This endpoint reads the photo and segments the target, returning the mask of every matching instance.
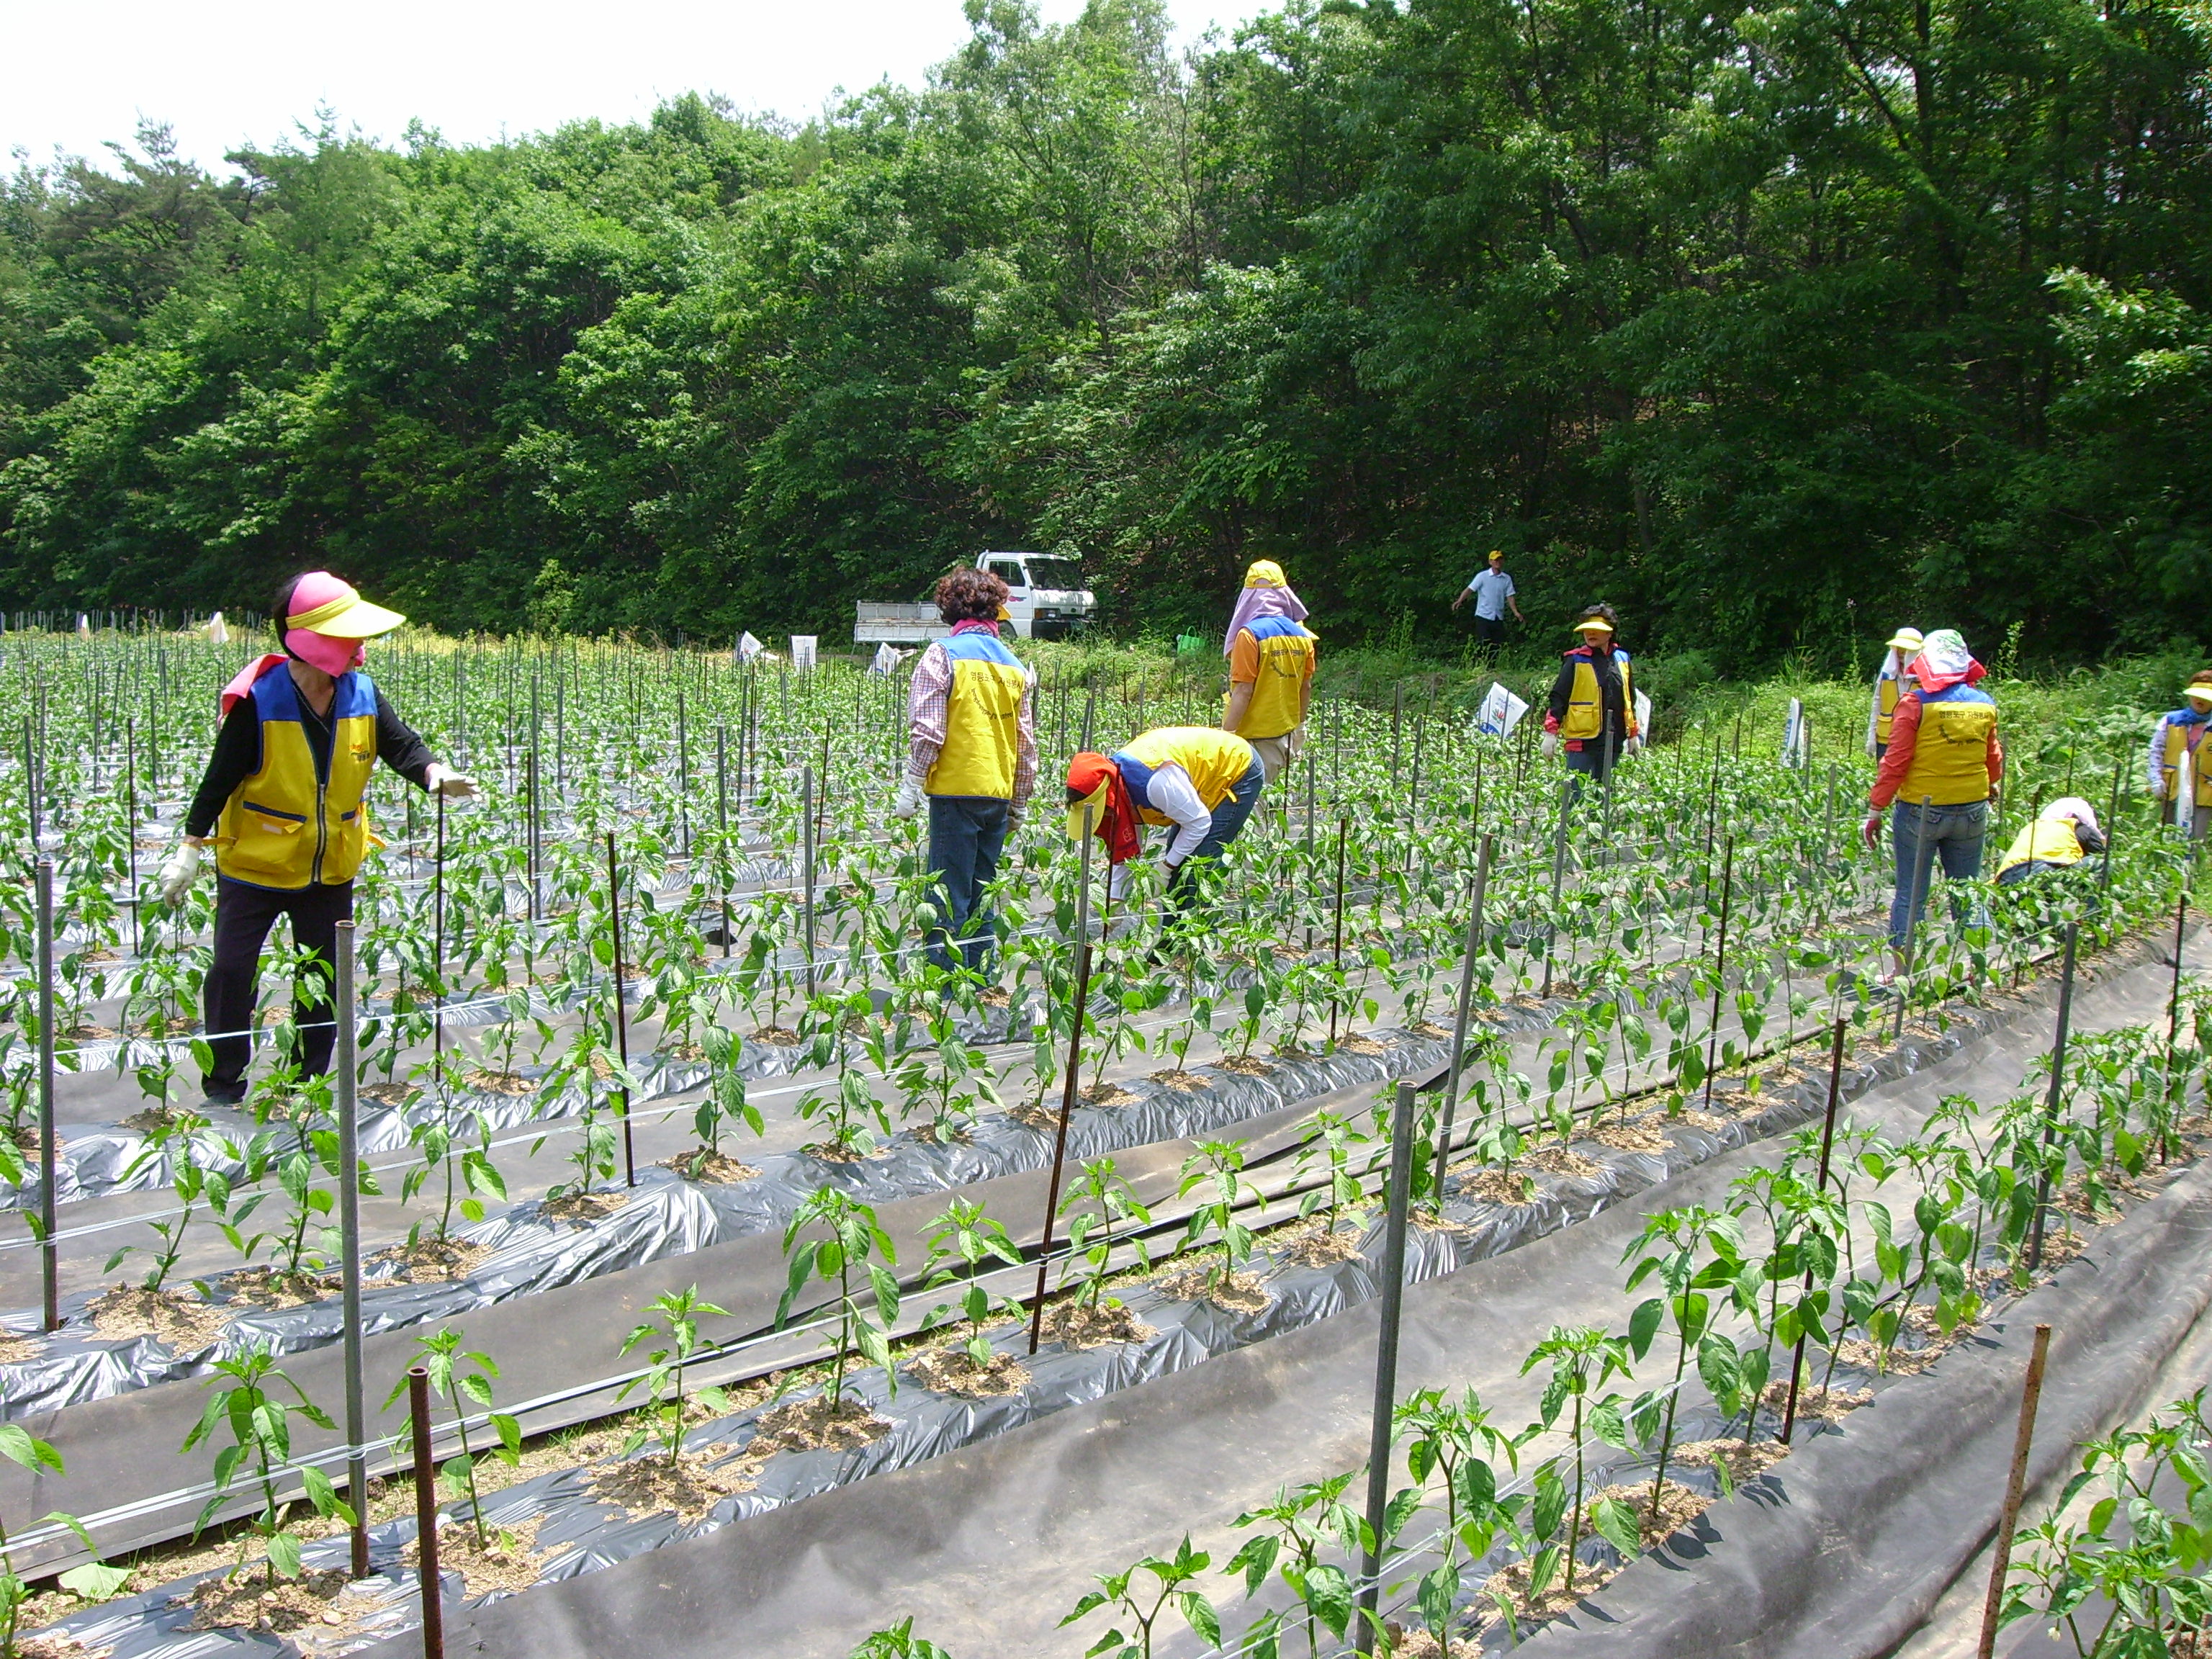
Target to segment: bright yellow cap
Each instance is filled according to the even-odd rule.
[[[1600,632],[1609,634],[1614,632],[1613,624],[1601,616],[1591,615],[1575,624],[1575,631],[1584,632]]]
[[[1269,560],[1260,560],[1253,562],[1248,568],[1243,585],[1247,588],[1285,587],[1288,586],[1285,574],[1278,562]]]
[[[1104,822],[1108,793],[1110,787],[1110,780],[1102,780],[1098,786],[1088,795],[1070,805],[1066,820],[1066,831],[1070,839],[1081,842],[1090,833],[1094,833]]]
[[[2191,684],[2183,687],[2183,695],[2193,701],[2212,702],[2212,684]]]
[[[1899,628],[1887,642],[1887,649],[1908,653],[1917,653],[1924,643],[1923,635],[1918,629],[1908,626]]]

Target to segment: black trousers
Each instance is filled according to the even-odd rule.
[[[203,1081],[210,1091],[240,1087],[251,1059],[251,1031],[257,1009],[259,958],[269,932],[278,916],[289,916],[295,946],[319,957],[324,970],[303,981],[295,1003],[305,1075],[319,1076],[329,1068],[336,1036],[331,994],[336,954],[336,926],[353,915],[354,884],[314,884],[298,890],[276,890],[219,877],[212,961],[203,987],[205,1028],[210,1036],[215,1071]]]

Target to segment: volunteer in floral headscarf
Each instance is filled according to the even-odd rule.
[[[1990,798],[2002,778],[2003,760],[1994,700],[1973,684],[1984,675],[1956,629],[1931,632],[1908,666],[1912,684],[1899,698],[1893,719],[1889,745],[1880,763],[1863,833],[1869,851],[1878,847],[1881,811],[1891,806],[1896,874],[1889,928],[1892,944],[1900,954],[1919,914],[1913,895],[1924,905],[1936,858],[1948,882],[1972,883],[1980,877]],[[1986,925],[1976,888],[1955,887],[1952,908],[1971,926]]]
[[[262,945],[276,918],[289,916],[295,947],[334,963],[337,923],[353,915],[353,881],[369,843],[366,788],[378,757],[416,785],[456,800],[476,796],[475,781],[433,761],[421,738],[400,720],[363,670],[363,641],[400,626],[405,617],[363,600],[351,586],[325,571],[296,576],[282,586],[271,617],[284,651],[259,657],[222,690],[222,722],[208,769],[185,817],[184,839],[158,874],[162,902],[176,906],[198,877],[203,848],[214,845],[218,874],[213,956],[204,982],[204,1017],[214,1066],[203,1085],[210,1103],[234,1105],[245,1098]],[[326,1072],[336,1035],[329,980],[317,975],[300,987],[295,1006],[305,1076]]]
[[[1249,566],[1223,648],[1231,663],[1231,683],[1221,729],[1244,737],[1261,757],[1267,781],[1272,781],[1296,756],[1302,743],[1316,658],[1316,636],[1301,624],[1308,613],[1276,562],[1262,559]]]
[[[1265,770],[1252,746],[1240,737],[1212,727],[1170,727],[1146,732],[1109,756],[1085,750],[1072,758],[1066,779],[1067,832],[1073,840],[1094,832],[1103,840],[1112,869],[1109,895],[1119,898],[1127,889],[1127,863],[1141,851],[1141,825],[1168,827],[1174,830],[1164,856],[1171,901],[1179,911],[1189,908],[1193,862],[1214,860],[1243,830],[1264,786]]]

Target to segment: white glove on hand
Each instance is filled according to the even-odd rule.
[[[197,879],[202,859],[202,848],[188,842],[180,842],[161,867],[157,877],[160,897],[163,904],[173,908],[180,903]]]
[[[892,816],[901,819],[911,819],[920,812],[924,799],[921,788],[911,777],[905,777],[900,782],[892,807]]]
[[[1025,818],[1025,806],[1010,804],[1006,818],[1006,836],[1010,839],[1019,830]]]
[[[1640,752],[1644,747],[1644,740],[1639,734],[1627,738],[1623,746],[1622,754],[1632,755]]]
[[[1547,758],[1555,757],[1559,752],[1560,741],[1557,732],[1546,732],[1540,739],[1540,749],[1542,755]]]
[[[453,801],[465,801],[478,799],[481,793],[477,781],[468,775],[453,771],[434,762],[426,772],[426,789]]]

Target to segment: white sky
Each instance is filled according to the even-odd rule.
[[[457,143],[544,131],[571,118],[629,119],[647,114],[661,98],[690,90],[722,93],[742,108],[805,118],[841,87],[856,91],[885,77],[918,86],[927,67],[950,55],[968,35],[960,0],[380,0],[374,5],[250,0],[0,0],[0,158],[20,146],[41,162],[62,150],[97,155],[105,139],[129,140],[141,116],[171,123],[181,151],[218,170],[226,149],[271,143],[324,104],[370,136],[394,142],[416,116]],[[1184,40],[1218,24],[1224,34],[1266,8],[1261,0],[1168,0]],[[1061,21],[1079,13],[1081,0],[1041,0],[1046,19]]]

